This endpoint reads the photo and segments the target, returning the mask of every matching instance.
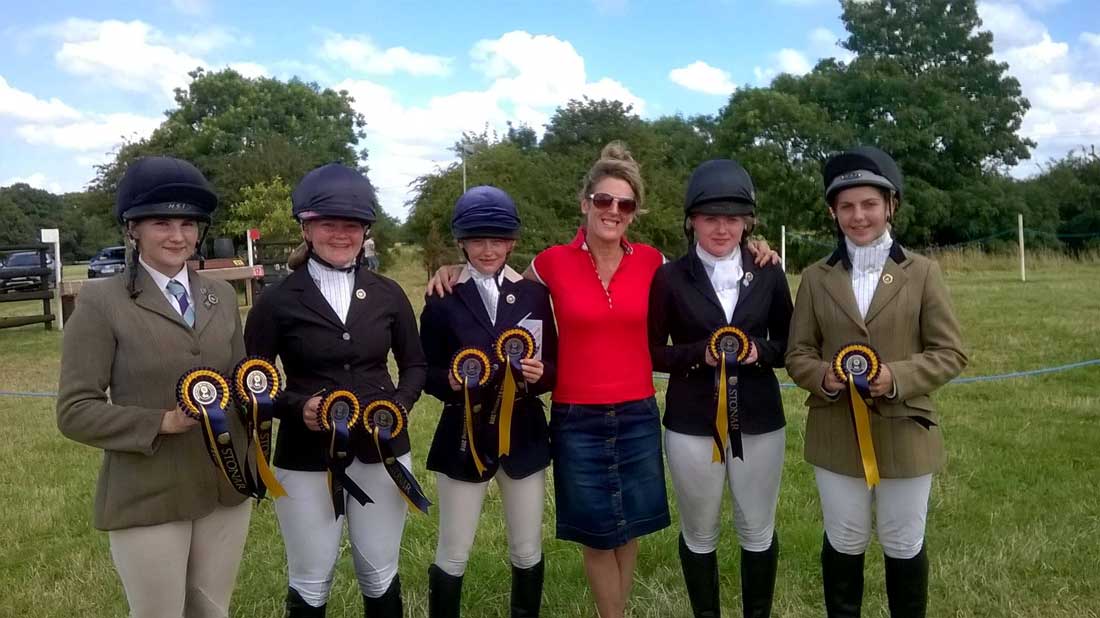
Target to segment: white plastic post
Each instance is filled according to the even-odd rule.
[[[254,267],[254,239],[260,238],[260,230],[257,228],[248,229],[246,235],[247,251],[248,267]],[[251,307],[253,303],[253,281],[249,279],[245,281],[246,305]]]
[[[786,271],[786,229],[785,225],[781,225],[781,249],[780,253],[781,259],[781,266],[784,272]]]
[[[1019,212],[1018,217],[1018,246],[1020,265],[1020,274],[1022,282],[1026,282],[1025,249],[1024,233],[1023,214]]]
[[[64,320],[61,294],[62,272],[62,268],[59,239],[59,230],[55,228],[40,229],[40,236],[41,242],[52,244],[54,251],[55,287],[56,311],[58,330],[63,332],[64,324]]]

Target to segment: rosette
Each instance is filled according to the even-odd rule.
[[[869,344],[853,343],[842,347],[834,357],[831,369],[839,380],[847,384],[849,406],[852,413],[861,460],[868,489],[876,486],[880,479],[871,431],[870,408],[874,406],[870,391],[870,383],[876,379],[881,369],[881,363],[877,353]]]
[[[504,372],[500,404],[500,417],[498,427],[498,456],[510,455],[511,424],[518,385],[524,385],[520,360],[534,359],[536,348],[534,337],[526,328],[515,327],[503,331],[498,337],[494,346],[495,352]]]
[[[263,498],[268,488],[274,498],[286,496],[286,491],[278,481],[270,467],[269,462],[275,399],[281,391],[283,384],[280,374],[273,364],[262,358],[252,357],[241,361],[234,370],[233,375],[234,392],[250,439],[250,447],[255,461],[256,475],[252,480],[257,499]]]
[[[410,506],[426,514],[431,503],[425,495],[422,488],[410,471],[397,458],[393,452],[391,441],[408,428],[408,414],[400,405],[390,399],[378,399],[367,404],[362,415],[362,423],[375,446],[386,471],[394,482],[402,496]]]
[[[467,444],[479,475],[484,474],[486,467],[481,458],[476,446],[474,423],[474,409],[471,403],[471,394],[475,393],[489,382],[491,371],[490,361],[487,355],[479,349],[474,347],[467,347],[458,351],[454,357],[451,364],[452,375],[457,382],[462,385],[464,400],[464,425],[465,431],[460,449],[464,451]]]
[[[319,421],[322,427],[330,436],[329,449],[327,453],[328,477],[335,517],[343,515],[346,509],[344,491],[348,493],[362,505],[373,502],[370,498],[346,473],[347,468],[355,458],[350,447],[351,434],[359,422],[360,414],[360,404],[357,396],[347,390],[336,390],[329,393],[323,398],[319,407]]]
[[[177,384],[177,401],[181,410],[186,414],[199,422],[201,433],[211,459],[234,489],[245,495],[252,496],[255,492],[252,482],[243,469],[243,463],[237,456],[232,440],[228,416],[226,409],[230,400],[230,390],[225,378],[212,368],[198,367],[184,374]]]
[[[737,367],[749,356],[752,344],[745,332],[735,326],[725,326],[713,331],[708,342],[708,351],[717,360],[716,375],[716,409],[715,420],[712,436],[714,441],[712,461],[725,463],[726,459],[726,448],[728,444],[733,457],[743,459],[743,449],[740,427]]]

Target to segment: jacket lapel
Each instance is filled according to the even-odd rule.
[[[692,285],[705,299],[711,303],[721,317],[720,322],[724,324],[726,323],[724,310],[711,283],[704,266],[696,253],[694,246],[689,250],[689,257],[691,280]]]
[[[738,323],[739,313],[743,313],[743,307],[747,306],[747,299],[760,286],[758,278],[759,273],[752,254],[744,247],[740,249],[743,275],[738,292],[737,299],[730,323],[734,324]]]
[[[865,321],[868,325],[881,310],[894,299],[907,282],[906,268],[911,260],[906,256],[900,264],[891,258],[886,260],[881,277],[878,283],[866,316]]]
[[[235,304],[236,299],[220,298],[214,293],[209,281],[192,269],[189,271],[190,293],[195,312],[195,324],[194,329],[195,333],[201,333],[209,323],[215,311],[213,304],[232,300]]]
[[[360,268],[355,279],[346,322],[346,326],[350,330],[354,324],[365,315],[366,311],[370,304],[372,297],[372,291],[371,287],[377,283],[377,276],[366,268]],[[363,298],[359,298],[362,294]]]
[[[309,273],[307,265],[302,265],[289,276],[293,285],[292,289],[298,291],[301,304],[322,318],[329,322],[335,327],[344,330],[346,326],[341,321],[324,297]]]
[[[506,265],[500,292],[500,297],[497,304],[496,326],[501,330],[514,327],[522,316],[516,316],[516,309],[524,302],[517,283],[523,277]],[[512,301],[508,302],[510,297]]]
[[[158,314],[165,318],[178,324],[183,328],[188,328],[181,315],[169,302],[162,291],[157,287],[156,283],[143,267],[138,264],[137,285],[140,291],[134,302],[140,307]]]
[[[834,301],[853,322],[866,332],[866,324],[860,315],[851,282],[851,275],[842,262],[838,261],[829,266],[824,264],[822,268],[828,269],[824,282],[824,287]]]
[[[468,278],[463,281],[461,280],[455,287],[455,292],[459,299],[464,303],[471,314],[476,320],[491,336],[495,337],[496,333],[495,329],[489,318],[488,313],[477,289],[477,284]],[[498,314],[500,303],[498,300]]]

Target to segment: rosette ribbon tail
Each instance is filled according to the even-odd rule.
[[[353,460],[353,456],[350,452],[350,431],[347,418],[334,418],[330,421],[332,425],[328,463],[328,477],[334,510],[334,515],[337,519],[346,512],[346,499],[345,492],[350,495],[361,505],[365,505],[374,501],[345,473],[347,468]]]
[[[274,498],[287,497],[287,492],[275,476],[269,464],[268,459],[270,453],[272,409],[274,402],[265,394],[249,393],[251,405],[250,423],[256,470],[258,478],[254,481],[257,499],[263,498],[267,489]]]
[[[386,471],[394,482],[405,501],[412,507],[427,515],[431,503],[426,496],[422,488],[409,469],[404,466],[393,453],[390,443],[392,437],[390,429],[381,427],[372,432],[374,442]]]
[[[471,401],[471,391],[474,387],[471,384],[471,378],[464,379],[463,389],[464,397],[465,429],[466,437],[474,463],[476,469],[479,475],[483,475],[486,471],[486,467],[482,461],[476,447],[473,412]]]
[[[717,403],[714,425],[712,433],[713,441],[712,463],[718,462],[725,463],[726,459],[726,448],[729,442],[728,407],[728,396],[726,388],[727,378],[727,369],[726,356],[724,352],[720,356],[717,372],[717,381],[716,385]]]
[[[232,443],[227,412],[216,403],[208,405],[200,405],[202,433],[204,441],[213,460],[231,486],[238,492],[250,497],[255,495],[255,489],[251,479],[245,472],[243,462],[238,457]]]
[[[510,361],[506,367],[504,373],[500,409],[500,417],[498,427],[498,456],[510,455],[511,426],[517,391],[517,382],[516,377],[517,373],[521,374],[517,366],[519,361],[517,359],[514,366]]]
[[[848,382],[849,402],[853,417],[863,470],[868,489],[875,487],[880,479],[871,431],[870,411],[867,402],[870,397],[870,389],[865,375],[848,374]]]

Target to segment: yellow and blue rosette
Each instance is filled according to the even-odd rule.
[[[498,427],[498,456],[510,455],[511,424],[518,385],[523,385],[521,360],[534,358],[536,350],[535,338],[527,329],[520,327],[513,327],[502,332],[495,341],[494,350],[504,372],[500,404],[500,415]]]
[[[350,391],[341,389],[330,392],[323,397],[319,409],[319,420],[322,427],[330,436],[329,449],[326,455],[329,483],[335,517],[339,517],[345,513],[346,508],[344,492],[348,493],[362,505],[374,502],[345,472],[355,457],[351,450],[351,434],[359,422],[361,407],[357,396]]]
[[[227,410],[230,400],[230,389],[224,377],[212,368],[198,367],[184,374],[177,383],[177,401],[181,410],[186,414],[199,422],[202,435],[211,459],[234,489],[247,496],[254,496],[254,487],[244,468],[244,462],[238,458],[232,440]]]
[[[273,420],[275,400],[283,388],[282,377],[274,365],[265,359],[257,357],[250,357],[242,360],[235,368],[233,374],[233,388],[250,440],[250,446],[255,461],[256,475],[253,480],[256,498],[262,499],[268,489],[276,499],[288,495],[276,478],[269,464]]]
[[[377,399],[367,404],[362,415],[362,423],[366,431],[371,437],[386,471],[394,482],[402,496],[410,506],[426,514],[431,504],[420,485],[410,471],[397,458],[392,449],[391,440],[399,436],[408,427],[408,414],[399,404],[389,399]]]
[[[848,385],[849,405],[852,412],[864,475],[868,488],[873,488],[878,484],[880,479],[872,436],[870,420],[870,409],[873,405],[870,392],[870,382],[874,381],[881,369],[881,363],[877,353],[870,345],[859,343],[852,343],[842,347],[834,357],[831,368],[837,378]]]
[[[740,427],[737,368],[750,354],[751,342],[745,332],[735,326],[724,326],[714,331],[709,338],[708,347],[711,354],[719,362],[716,371],[716,410],[712,436],[714,440],[712,462],[726,462],[726,446],[730,447],[732,457],[743,459],[743,449]]]
[[[471,404],[471,394],[476,392],[488,383],[491,375],[491,369],[489,357],[482,351],[475,347],[467,347],[458,351],[452,360],[451,367],[452,375],[456,381],[462,385],[464,397],[464,434],[461,441],[460,450],[464,451],[468,446],[476,468],[479,475],[484,475],[486,468],[476,447],[474,420],[474,410]]]

